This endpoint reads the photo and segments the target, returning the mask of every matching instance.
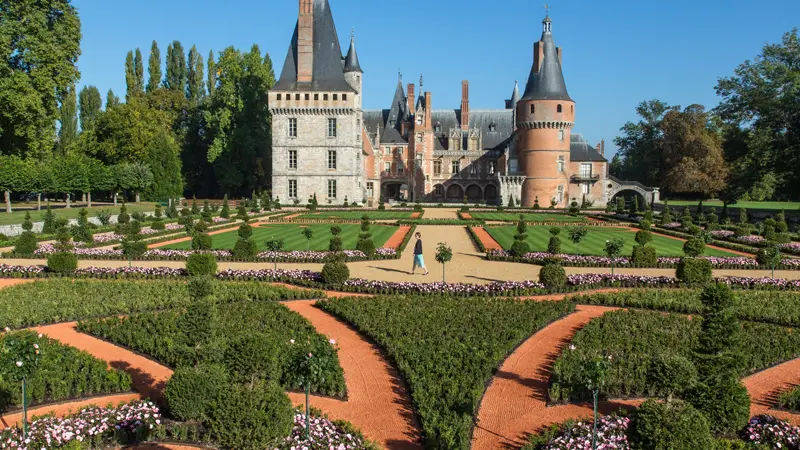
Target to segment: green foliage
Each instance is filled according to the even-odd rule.
[[[255,257],[257,253],[257,244],[251,239],[252,233],[252,228],[249,224],[245,222],[239,228],[238,232],[239,238],[236,242],[234,247],[232,250],[232,255],[237,258],[247,259]],[[240,213],[243,208],[240,204]]]
[[[124,201],[120,207],[120,211],[117,217],[117,223],[120,224],[128,224],[130,221],[130,216],[127,212],[127,207]]]
[[[680,450],[713,449],[714,443],[708,420],[699,412],[689,404],[681,401],[663,402],[648,400],[641,405],[633,415],[628,434],[630,444],[632,448],[644,450]]]
[[[42,234],[52,234],[56,232],[56,219],[55,215],[52,211],[50,204],[48,203],[45,211],[42,216],[43,222],[43,227]]]
[[[641,246],[645,246],[653,241],[652,232],[643,229],[637,232],[635,237],[635,241]]]
[[[565,270],[560,264],[552,263],[548,263],[541,268],[539,274],[539,282],[549,289],[554,290],[562,289],[566,285],[567,277]]]
[[[199,276],[192,276],[187,284],[187,288],[189,296],[191,299],[196,301],[208,298],[214,294],[214,275],[203,275]]]
[[[567,233],[571,242],[576,246],[577,252],[579,254],[580,243],[585,239],[588,234],[588,229],[582,225],[577,227],[571,227],[567,229]]]
[[[210,253],[193,253],[186,259],[186,270],[190,276],[216,275],[217,271],[217,263],[214,255]]]
[[[32,331],[12,332],[0,337],[0,371],[4,372],[0,386],[0,410],[5,411],[22,405],[21,391],[18,382],[23,374],[27,377],[28,404],[58,401],[106,393],[125,392],[131,390],[131,376],[124,372],[108,368],[106,362],[95,358],[89,354],[45,337],[39,337]],[[24,362],[22,367],[17,367],[16,361]],[[30,353],[29,357],[24,356],[25,352]]]
[[[605,254],[610,258],[615,258],[619,256],[624,246],[624,240],[620,238],[616,238],[618,239],[607,240],[604,249]]]
[[[685,255],[691,258],[695,258],[700,256],[704,254],[706,249],[706,243],[702,238],[694,237],[689,239],[684,243],[683,248]]]
[[[341,252],[343,249],[343,243],[342,238],[338,237],[339,236],[335,236],[330,239],[329,246],[328,250],[332,252]]]
[[[71,232],[73,237],[75,241],[87,243],[92,243],[93,241],[92,232],[89,226],[88,217],[88,212],[85,208],[81,208],[77,221],[77,225],[71,228]]]
[[[130,260],[131,260],[141,257],[147,250],[147,246],[145,242],[141,241],[141,234],[138,233],[141,231],[141,224],[137,221],[133,221],[121,227],[124,234],[121,244],[123,254]]]
[[[513,256],[518,257],[522,257],[531,251],[530,245],[525,241],[515,240],[509,252]]]
[[[219,363],[225,366],[229,374],[250,383],[254,380],[279,382],[285,389],[296,389],[302,386],[299,374],[293,365],[297,355],[304,350],[296,345],[291,345],[290,341],[308,343],[309,351],[327,361],[322,368],[325,379],[312,385],[312,391],[323,395],[343,397],[346,390],[343,373],[334,347],[301,316],[282,305],[271,301],[251,301],[240,298],[231,303],[213,305],[214,297],[201,301],[191,301],[186,310],[172,310],[139,314],[124,318],[94,319],[79,323],[79,329],[146,354],[171,367],[182,367],[208,363]],[[246,346],[273,350],[271,355],[276,361],[276,370],[263,371],[264,362],[253,362],[245,375],[245,362],[231,357],[235,347],[240,349]],[[231,298],[233,292],[224,292],[225,286],[218,286],[215,295]],[[243,344],[244,339],[257,339],[264,342]],[[257,358],[271,356],[246,354],[239,357]]]
[[[47,258],[47,269],[52,272],[65,275],[74,273],[78,265],[78,260],[76,254],[69,252],[59,252],[51,254]]]
[[[756,259],[758,264],[771,268],[773,268],[777,266],[781,263],[782,257],[780,249],[777,245],[771,245],[771,246],[762,248],[757,252]]]
[[[182,172],[182,163],[180,157],[181,151],[175,137],[166,130],[158,130],[145,149],[145,156],[143,160],[145,164],[146,172],[141,166],[135,167],[136,179],[134,191],[143,192],[146,199],[153,201],[160,201],[182,195],[184,188]]]
[[[38,247],[38,243],[37,239],[36,234],[30,231],[25,231],[17,237],[14,242],[15,244],[13,252],[16,255],[22,255],[27,256],[32,255]]]
[[[691,285],[698,285],[710,282],[712,278],[712,266],[709,260],[700,258],[681,258],[676,269],[676,278],[682,282]]]
[[[221,390],[213,400],[208,416],[207,427],[212,440],[225,448],[248,450],[261,450],[273,444],[276,439],[284,438],[291,433],[294,415],[290,400],[279,386],[273,383],[259,383],[252,387],[232,384]]]
[[[658,263],[657,251],[655,247],[642,245],[638,245],[633,248],[631,261],[634,265],[640,267],[656,267]]]
[[[50,323],[85,319],[94,317],[187,307],[190,303],[188,287],[184,281],[151,280],[145,281],[111,280],[54,279],[44,282],[36,282],[3,289],[3,300],[0,304],[0,327],[20,328]],[[225,303],[245,300],[266,301],[319,298],[322,292],[291,289],[255,282],[226,282],[217,284],[214,295],[217,301]]]
[[[647,383],[657,394],[671,401],[672,393],[680,393],[693,386],[696,381],[697,375],[696,369],[690,360],[684,356],[668,353],[656,354],[651,360],[647,370]]]
[[[220,213],[220,217],[227,219],[230,218],[230,212],[228,198],[227,194],[226,194],[223,199],[222,207]]]
[[[548,246],[548,253],[555,254],[560,254],[561,252],[561,241],[558,237],[554,236],[552,236],[549,241]]]
[[[188,366],[177,368],[167,383],[164,392],[164,399],[168,409],[174,418],[181,421],[207,420],[209,412],[213,406],[213,401],[228,385],[228,375],[224,366],[213,364],[205,364],[197,366]]]
[[[350,275],[350,272],[344,260],[344,256],[339,254],[331,255],[324,265],[321,274],[322,280],[329,285],[340,285],[349,279]]]
[[[787,409],[793,411],[800,411],[800,388],[795,387],[795,388],[781,393],[778,400],[778,405],[782,408]]]
[[[410,385],[414,405],[420,416],[427,447],[438,449],[467,449],[470,445],[470,434],[476,408],[495,369],[511,350],[526,338],[552,321],[572,311],[575,307],[569,302],[536,302],[502,299],[448,297],[384,296],[365,302],[349,298],[332,299],[317,303],[324,309],[352,324],[360,331],[378,343],[395,363]]]

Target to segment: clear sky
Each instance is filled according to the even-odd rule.
[[[711,108],[719,102],[714,90],[717,78],[732,74],[737,65],[758,55],[764,44],[779,42],[782,34],[800,25],[800,1],[796,0],[637,0],[438,0],[399,2],[380,0],[330,0],[344,53],[346,52],[351,28],[355,29],[358,54],[364,73],[364,108],[373,109],[389,107],[400,69],[405,83],[417,82],[423,73],[425,90],[432,92],[434,108],[460,108],[461,79],[469,79],[471,109],[503,108],[517,79],[523,91],[531,67],[533,42],[539,39],[545,2],[549,2],[555,41],[564,51],[564,71],[569,93],[576,102],[576,130],[594,144],[605,138],[608,150],[624,122],[635,119],[634,107],[641,101],[654,98],[684,106],[697,102]],[[121,97],[125,97],[124,62],[127,50],[140,47],[146,64],[152,39],[159,42],[163,58],[169,41],[180,40],[187,51],[194,43],[203,55],[231,46],[248,50],[254,42],[273,59],[278,77],[296,21],[298,0],[138,0],[130,3],[113,0],[73,0],[82,21],[81,85],[93,84],[104,94],[110,87]]]

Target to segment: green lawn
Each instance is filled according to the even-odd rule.
[[[310,249],[317,251],[327,251],[331,237],[330,230],[331,224],[315,224],[307,226],[292,224],[267,224],[262,227],[253,227],[253,239],[258,246],[259,250],[264,250],[266,241],[273,239],[284,239],[284,251],[307,251],[307,241],[302,234],[303,228],[310,228],[314,234],[310,242]],[[352,224],[340,224],[342,231],[340,236],[343,241],[344,249],[351,250],[355,249],[360,231],[360,225]],[[375,247],[380,249],[398,228],[394,226],[372,225],[370,230]],[[214,249],[232,249],[238,239],[238,228],[230,231],[212,236]],[[166,249],[191,249],[191,242],[187,241],[162,247]]]
[[[763,209],[786,210],[795,210],[800,209],[800,202],[772,202],[766,201],[762,202],[748,201],[740,201],[734,204],[729,204],[729,208]],[[698,206],[699,200],[692,201],[680,200],[669,200],[668,202],[669,206]],[[703,200],[703,207],[710,207],[712,206],[720,208],[723,206],[722,201],[716,200]]]
[[[519,221],[520,215],[524,216],[526,222],[584,222],[588,219],[582,216],[572,216],[565,214],[527,213],[522,214],[510,212],[470,212],[471,217],[475,219],[483,219],[489,221]]]
[[[42,216],[44,214],[46,205],[43,202],[43,207],[42,211],[35,211],[36,204],[27,203],[23,205],[12,204],[12,213],[6,213],[4,207],[0,213],[0,225],[6,225],[21,224],[24,220],[26,212],[30,212],[33,222],[43,221]],[[56,217],[63,217],[69,219],[74,219],[78,217],[79,211],[83,208],[74,205],[69,209],[63,208],[63,203],[58,205],[57,210],[54,206],[52,210]],[[155,210],[155,203],[129,203],[126,205],[128,214],[132,214],[138,212],[151,212]],[[95,206],[88,208],[89,218],[96,216],[99,211],[107,210],[114,214],[118,214],[119,210],[119,206],[115,208],[111,205],[105,205],[101,206]],[[13,209],[21,206],[24,207],[33,207],[33,210],[13,210]]]
[[[580,254],[587,255],[604,256],[605,241],[621,237],[626,242],[621,256],[630,256],[635,243],[635,232],[627,229],[605,227],[587,227],[588,233],[584,240],[580,245]],[[683,256],[683,241],[659,235],[653,234],[652,246],[656,247],[658,256]],[[550,237],[549,230],[552,227],[542,226],[528,226],[528,241],[533,252],[546,252]],[[487,232],[505,249],[510,249],[513,243],[513,237],[516,233],[516,226],[505,226],[503,227],[486,227]],[[576,247],[569,239],[567,232],[567,227],[560,227],[562,230],[559,236],[562,242],[561,247],[562,253],[571,254],[578,254]],[[707,248],[705,255],[710,256],[736,256],[735,254],[725,251]]]
[[[345,211],[318,211],[316,212],[310,212],[300,215],[297,219],[337,219],[360,220],[365,214],[369,216],[371,220],[387,220],[406,219],[411,218],[413,211],[393,211],[385,210],[381,211],[371,210],[367,211],[363,210]]]

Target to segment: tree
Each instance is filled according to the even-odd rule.
[[[153,174],[147,165],[140,163],[135,163],[130,166],[130,170],[128,173],[129,180],[128,182],[130,187],[135,193],[135,201],[140,203],[140,196],[141,192],[146,190],[153,184],[154,180]]]
[[[5,156],[0,154],[0,188],[4,193],[4,197],[7,213],[12,213],[11,198],[11,193],[23,190],[27,182],[27,166],[22,159],[15,155]]]
[[[135,73],[134,71],[135,90],[136,94],[143,94],[145,86],[144,79],[144,66],[143,61],[142,54],[139,48],[136,48],[135,52],[134,63]]]
[[[663,132],[662,152],[665,163],[661,187],[667,189],[671,192],[697,194],[707,197],[713,197],[727,187],[728,168],[723,155],[721,135],[711,128],[708,116],[702,105],[691,105],[682,112],[676,110],[670,111],[664,116],[660,127]]]
[[[307,251],[310,251],[310,241],[313,237],[313,233],[312,228],[308,227],[303,229],[302,233],[303,237],[307,240]]]
[[[204,83],[205,79],[203,57],[201,56],[194,45],[189,52],[187,68],[187,87],[186,96],[192,104],[198,104],[205,95],[205,90]]]
[[[580,255],[579,246],[580,244],[588,234],[588,229],[582,225],[577,227],[571,227],[567,230],[570,241],[576,246],[576,253]]]
[[[173,91],[184,93],[186,85],[186,57],[181,43],[176,40],[168,46],[167,54],[166,75],[164,86]]]
[[[732,145],[727,149],[736,175],[741,175],[738,192],[748,191],[768,174],[775,175],[776,195],[786,198],[796,198],[800,189],[800,171],[796,170],[800,162],[800,117],[792,112],[796,111],[800,92],[797,87],[800,82],[800,40],[796,28],[783,35],[780,43],[764,45],[760,55],[739,65],[732,76],[719,79],[715,90],[722,100],[715,112],[729,128]]]
[[[119,97],[115,95],[112,89],[109,89],[107,93],[106,100],[106,111],[107,111],[119,105],[120,101]]]
[[[651,100],[640,103],[635,110],[641,119],[638,123],[628,122],[621,128],[622,135],[614,140],[617,146],[621,161],[615,165],[616,175],[623,179],[638,181],[649,186],[662,186],[663,172],[665,163],[660,144],[663,137],[663,132],[660,126],[661,122],[667,113],[675,108],[659,100]]]
[[[611,264],[611,274],[614,275],[615,260],[621,253],[624,246],[624,240],[621,238],[615,238],[617,239],[607,240],[605,244],[604,251],[606,255],[610,260]]]
[[[219,187],[222,191],[244,196],[252,190],[266,188],[271,183],[271,120],[268,108],[267,92],[274,84],[275,78],[269,54],[263,57],[255,44],[247,54],[230,47],[221,52],[217,66],[217,87],[209,98],[204,117],[207,126],[206,131],[211,143],[207,151],[207,160],[213,165]]]
[[[209,53],[207,64],[207,87],[209,96],[213,95],[216,87],[217,82],[216,80],[217,70],[214,58],[213,49]]]
[[[443,242],[439,242],[437,247],[437,251],[435,256],[435,260],[441,264],[443,268],[443,282],[445,282],[445,265],[452,260],[453,253],[451,248],[447,244]]]
[[[102,105],[102,99],[99,90],[94,86],[85,86],[81,91],[79,97],[79,106],[81,130],[84,131],[91,130],[93,127],[97,116],[101,113]]]
[[[153,181],[144,191],[146,199],[153,201],[163,201],[169,198],[178,197],[182,195],[184,187],[181,172],[180,150],[171,133],[165,130],[158,130],[147,148],[147,152],[144,159],[152,174]]]
[[[76,145],[78,134],[77,99],[76,98],[75,87],[71,86],[66,89],[61,100],[61,105],[59,109],[60,115],[59,121],[60,125],[58,136],[58,149],[60,154],[64,155],[71,151]]]
[[[80,76],[76,63],[80,53],[81,25],[76,9],[69,0],[56,0],[44,2],[33,0],[16,0],[3,3],[0,15],[0,34],[3,38],[3,73],[0,77],[0,92],[11,94],[0,96],[0,153],[42,158],[52,152],[59,101],[68,89],[76,83]]]
[[[282,251],[284,246],[284,241],[281,239],[273,239],[268,240],[265,244],[265,246],[268,251],[273,253],[274,270],[277,270],[278,253]]]
[[[66,207],[71,208],[71,194],[77,192],[85,193],[90,191],[91,185],[89,178],[89,158],[83,155],[75,154],[68,154],[57,158],[53,162],[53,177],[55,181],[56,190],[65,194],[66,198]]]
[[[125,65],[126,93],[126,100],[130,101],[136,94],[136,71],[135,66],[134,55],[133,51],[129,51],[126,56]]]
[[[160,87],[162,81],[161,56],[157,41],[153,40],[148,63],[148,80],[146,88],[146,93],[151,93]]]

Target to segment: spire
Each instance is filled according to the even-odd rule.
[[[522,100],[559,100],[572,101],[568,94],[560,60],[560,50],[555,45],[551,30],[552,22],[548,15],[543,21],[543,32],[540,41],[534,44],[534,61]]]
[[[520,99],[520,94],[518,86],[518,82],[519,81],[515,80],[515,84],[510,101],[511,107],[512,108],[516,108],[517,103]]]
[[[363,73],[363,70],[361,69],[356,51],[355,44],[354,31],[351,30],[351,36],[350,47],[347,54],[345,61],[344,72],[358,72]]]

